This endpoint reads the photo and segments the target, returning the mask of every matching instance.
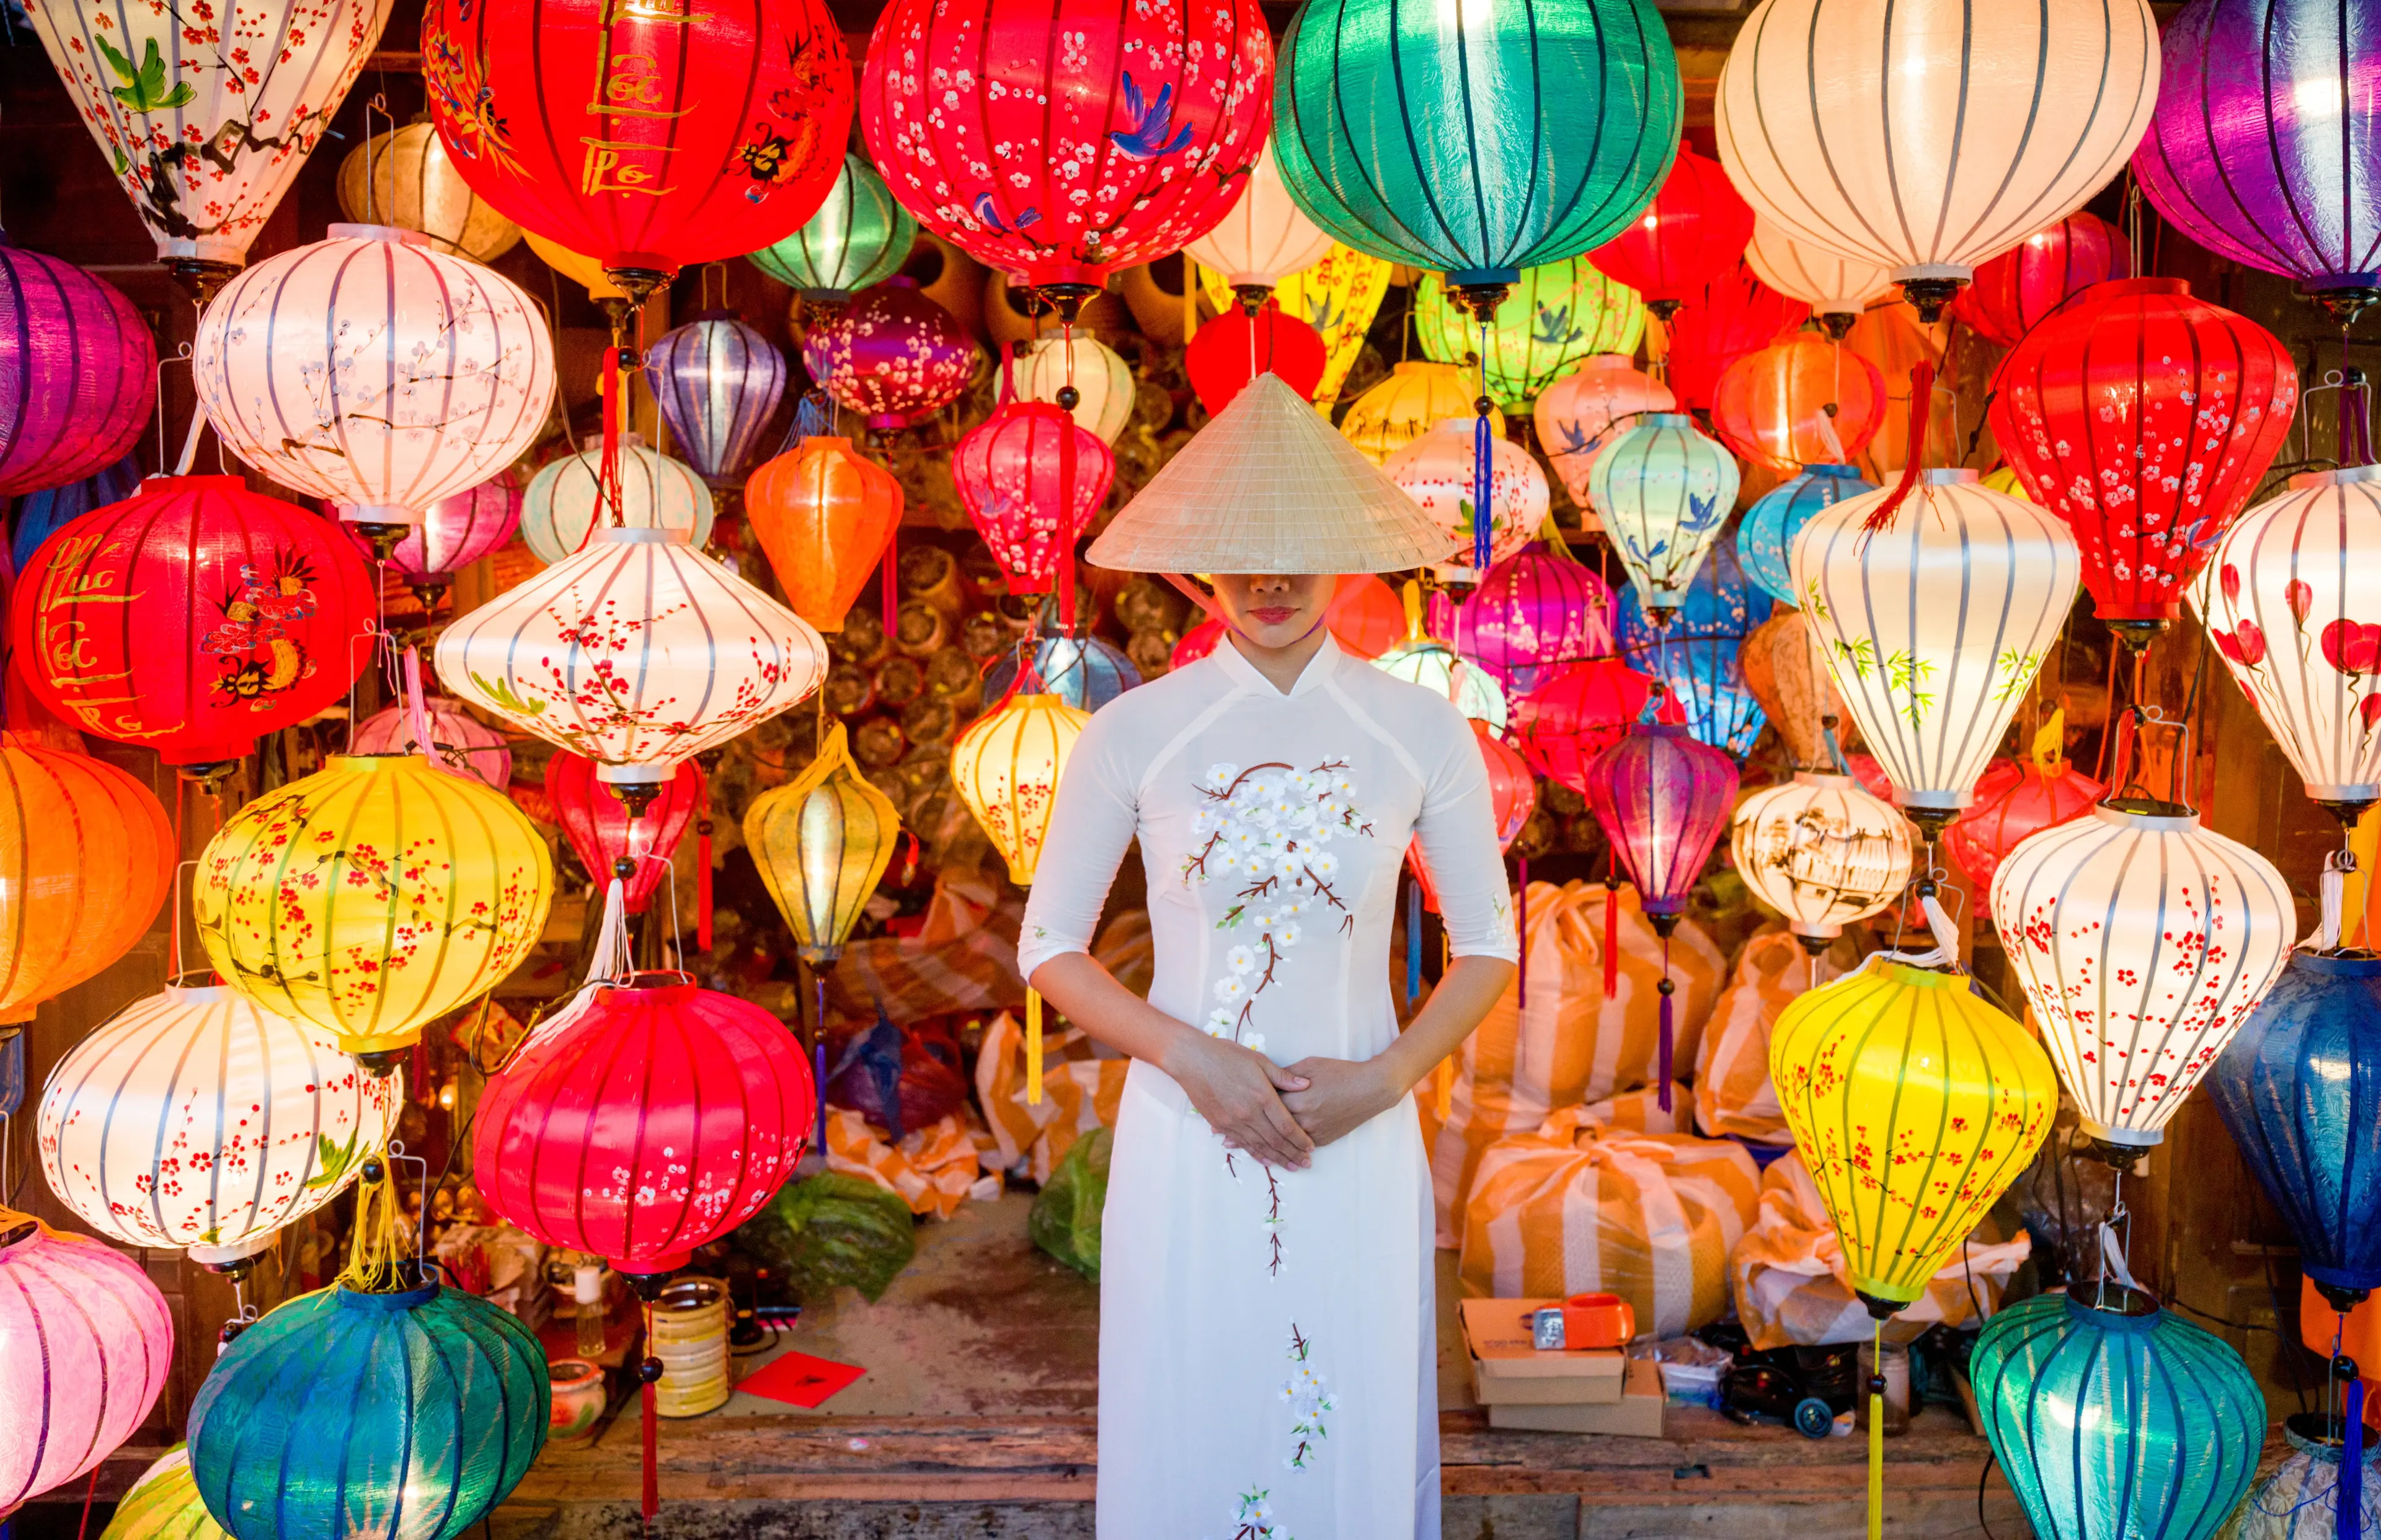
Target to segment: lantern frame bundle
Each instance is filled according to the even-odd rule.
[[[745,841],[766,888],[793,933],[800,958],[815,968],[833,964],[889,863],[900,832],[901,821],[891,799],[866,779],[850,758],[845,727],[836,722],[811,764],[793,780],[753,798],[743,821]]]
[[[1899,895],[1909,880],[1913,854],[1907,824],[1894,809],[1868,792],[1850,775],[1801,770],[1789,782],[1752,792],[1738,805],[1729,827],[1733,866],[1759,900],[1789,920],[1790,931],[1806,952],[1814,956],[1825,950],[1846,925],[1882,911]]]
[[[128,298],[108,283],[68,263],[12,245],[0,232],[0,391],[11,407],[0,419],[0,498],[44,491],[81,481],[117,462],[135,447],[153,409],[156,355],[150,329]]]
[[[818,305],[840,305],[856,292],[882,282],[898,273],[916,243],[919,227],[916,219],[894,199],[885,179],[855,151],[845,155],[842,167],[815,213],[800,229],[774,243],[746,253],[745,259],[764,275],[795,289],[801,301]]]
[[[88,1237],[55,1231],[32,1216],[0,1206],[0,1338],[15,1350],[0,1354],[0,1511],[13,1512],[29,1498],[82,1477],[134,1435],[165,1387],[174,1361],[174,1323],[165,1300],[137,1262]]]
[[[823,632],[841,632],[846,616],[896,536],[907,500],[901,485],[889,471],[858,452],[849,437],[808,436],[754,471],[745,484],[743,508],[746,524],[756,537],[794,612]]]
[[[1634,590],[1658,627],[1685,602],[1686,592],[1733,510],[1740,477],[1734,458],[1698,430],[1691,416],[1681,412],[1645,414],[1597,455],[1591,479],[1592,500]]]
[[[659,413],[686,462],[707,482],[716,484],[735,482],[782,397],[788,371],[784,356],[766,336],[723,309],[700,312],[651,344],[643,352],[643,367]]]
[[[592,761],[568,750],[558,750],[548,759],[543,783],[558,825],[584,870],[600,886],[616,879],[621,883],[626,913],[645,914],[657,889],[673,873],[673,858],[689,827],[703,816],[709,801],[708,780],[701,765],[691,759],[681,762],[646,806],[633,811],[622,800],[604,791]]]

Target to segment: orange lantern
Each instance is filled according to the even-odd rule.
[[[15,732],[0,733],[0,1026],[30,1021],[38,1004],[100,973],[147,932],[171,886],[176,841],[164,811],[150,788],[124,771],[95,758],[59,752]]]
[[[1886,408],[1886,380],[1876,364],[1813,330],[1783,337],[1729,364],[1716,385],[1710,418],[1720,437],[1734,450],[1788,474],[1805,464],[1845,463],[1874,438]]]
[[[1407,638],[1408,621],[1400,596],[1376,574],[1344,574],[1327,615],[1327,625],[1338,645],[1354,656],[1371,660]]]
[[[1885,404],[1874,437],[1854,458],[1866,479],[1880,485],[1890,484],[1901,473],[1907,448],[1911,373],[1920,361],[1937,368],[1944,362],[1949,323],[1923,324],[1912,304],[1902,301],[1873,307],[1862,314],[1846,336],[1844,347],[1877,367],[1885,382]],[[1952,384],[1937,379],[1935,407],[1929,417],[1923,465],[1944,466],[1963,464],[1966,446],[1957,432],[1955,413],[1948,409]]]
[[[901,486],[890,472],[858,453],[848,437],[814,435],[763,464],[747,480],[745,515],[794,611],[823,632],[840,631],[845,616],[894,535],[905,507]]]

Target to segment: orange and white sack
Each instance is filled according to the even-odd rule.
[[[1098,1128],[1115,1125],[1129,1062],[1127,1058],[1093,1058],[1091,1041],[1080,1027],[1051,1033],[1045,1021],[1044,1099],[1037,1106],[1027,1100],[1023,1026],[1016,1017],[1004,1011],[986,1027],[976,1060],[976,1088],[996,1150],[985,1157],[987,1164],[1044,1184],[1076,1139]]]
[[[1735,1135],[1762,1144],[1789,1145],[1794,1142],[1768,1075],[1768,1045],[1772,1028],[1782,1009],[1808,988],[1812,960],[1790,933],[1780,931],[1756,935],[1745,943],[1731,979],[1719,996],[1703,1033],[1695,1068],[1695,1108],[1699,1131],[1709,1136]]]
[[[1634,888],[1618,889],[1617,989],[1609,1000],[1604,993],[1605,886],[1578,880],[1563,886],[1533,882],[1527,894],[1527,996],[1510,986],[1460,1050],[1447,1118],[1428,1118],[1438,1247],[1452,1250],[1463,1242],[1463,1210],[1483,1153],[1499,1139],[1533,1132],[1551,1112],[1653,1084],[1657,1071],[1663,943],[1643,916]],[[1694,922],[1681,919],[1670,944],[1670,975],[1674,982],[1674,1075],[1694,1063],[1699,1039],[1726,969],[1722,956]]]
[[[1459,1275],[1468,1297],[1562,1297],[1587,1291],[1612,1291],[1631,1302],[1640,1336],[1673,1337],[1727,1314],[1728,1257],[1755,1215],[1758,1174],[1750,1155],[1736,1143],[1680,1135],[1623,1132],[1583,1106],[1556,1112],[1533,1133],[1499,1142],[1483,1155],[1467,1214]]]
[[[1759,1216],[1739,1242],[1729,1264],[1738,1314],[1755,1350],[1870,1340],[1875,1323],[1852,1292],[1837,1234],[1800,1154],[1790,1153],[1772,1163],[1762,1175]],[[1924,1295],[1884,1324],[1885,1339],[1906,1344],[1937,1323],[1953,1326],[1991,1316],[2010,1277],[2031,1254],[2030,1238],[2023,1230],[2003,1242],[1988,1221],[1967,1241],[1965,1261],[1956,1258],[1929,1279]]]
[[[827,1122],[827,1164],[831,1170],[871,1180],[901,1197],[915,1215],[949,1218],[979,1180],[980,1167],[976,1143],[958,1113],[910,1132],[897,1144],[890,1143],[855,1110],[831,1107]]]

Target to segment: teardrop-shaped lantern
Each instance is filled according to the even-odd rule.
[[[1660,189],[1637,219],[1591,254],[1595,267],[1640,295],[1655,316],[1665,319],[1743,255],[1755,228],[1752,209],[1732,185],[1721,165],[1682,143]]]
[[[1751,504],[1738,528],[1737,553],[1746,576],[1779,605],[1799,605],[1789,566],[1789,555],[1795,537],[1816,512],[1851,496],[1876,490],[1852,464],[1808,464]]]
[[[1445,420],[1471,413],[1477,392],[1458,365],[1422,361],[1404,361],[1393,366],[1389,377],[1366,390],[1350,405],[1340,424],[1342,434],[1377,466]],[[1502,441],[1506,431],[1504,415],[1492,407],[1490,420],[1492,439]]]
[[[847,612],[860,595],[896,534],[904,509],[906,495],[890,471],[858,452],[848,437],[809,436],[756,470],[745,484],[744,514],[794,612],[823,632],[841,632]]]
[[[1449,551],[1438,565],[1442,575],[1458,581],[1474,581],[1476,459],[1474,416],[1446,419],[1384,461],[1381,469],[1445,532]],[[1490,439],[1489,544],[1492,562],[1516,556],[1542,532],[1552,499],[1543,471],[1529,451],[1503,438]]]
[[[176,841],[165,811],[145,783],[99,759],[46,747],[27,734],[0,733],[0,933],[10,944],[0,951],[0,1026],[31,1021],[38,1004],[99,974],[147,934],[171,887]]]
[[[1744,253],[1747,265],[1764,284],[1792,299],[1808,305],[1830,337],[1840,340],[1870,303],[1891,297],[1894,282],[1886,267],[1801,241],[1765,220],[1756,219],[1753,233]]]
[[[647,806],[633,812],[600,782],[596,764],[580,754],[557,750],[548,760],[543,784],[557,824],[584,871],[600,886],[616,879],[622,883],[627,913],[646,913],[655,891],[671,874],[673,858],[687,832],[708,804],[708,781],[700,764],[691,759],[681,762]]]
[[[1641,898],[1644,914],[1659,934],[1667,937],[1675,927],[1721,833],[1726,829],[1740,781],[1736,764],[1726,754],[1696,740],[1680,726],[1638,724],[1588,766],[1584,796]]]
[[[174,1363],[174,1326],[165,1300],[137,1262],[88,1237],[58,1232],[31,1216],[0,1206],[0,1339],[15,1349],[0,1355],[0,1509],[13,1513],[29,1498],[62,1486],[99,1465],[137,1432],[164,1388]]]
[[[707,482],[716,484],[735,482],[783,395],[787,367],[784,356],[766,336],[727,311],[702,312],[649,345],[643,354],[645,373],[661,417],[685,461]]]
[[[1536,398],[1532,410],[1538,443],[1575,503],[1592,519],[1592,471],[1601,451],[1644,415],[1675,411],[1677,400],[1667,386],[1637,368],[1629,355],[1603,354],[1585,359],[1575,370],[1551,384]]]
[[[1443,278],[1423,275],[1415,291],[1414,335],[1427,358],[1463,368],[1470,378],[1474,366],[1484,367],[1488,392],[1499,407],[1511,412],[1524,411],[1544,390],[1581,361],[1598,355],[1632,356],[1644,334],[1647,307],[1637,292],[1582,255],[1523,270],[1485,326],[1452,300]]]
[[[1602,579],[1576,560],[1527,548],[1493,565],[1458,611],[1455,636],[1457,649],[1466,659],[1496,675],[1511,691],[1526,693],[1546,680],[1557,666],[1613,653],[1613,595]]]
[[[431,753],[446,767],[469,773],[492,788],[504,792],[510,783],[512,758],[506,736],[468,715],[461,703],[446,696],[432,694],[425,697],[422,704],[432,740]],[[421,753],[409,707],[400,701],[356,725],[349,737],[348,752],[360,755]]]
[[[844,725],[836,723],[818,754],[798,777],[754,798],[743,820],[745,841],[766,887],[793,932],[801,959],[814,966],[832,965],[887,866],[898,838],[900,821],[892,801],[864,777],[850,758]]]
[[[1884,911],[1909,881],[1912,858],[1909,825],[1899,813],[1845,775],[1803,770],[1787,783],[1756,790],[1739,803],[1731,822],[1730,839],[1734,868],[1761,903],[1788,919],[1790,930],[1806,951],[1815,955],[1825,950],[1846,925]]]
[[[1248,290],[1260,299],[1285,277],[1323,259],[1334,243],[1331,236],[1315,226],[1298,206],[1282,179],[1269,138],[1256,155],[1229,206],[1217,223],[1185,247],[1186,257],[1222,275],[1232,290]]]
[[[519,533],[533,556],[549,567],[584,550],[596,525],[617,521],[628,528],[680,531],[694,546],[708,543],[715,518],[713,495],[691,467],[648,447],[638,434],[624,434],[616,455],[621,485],[617,502],[602,495],[602,441],[599,434],[587,437],[579,450],[551,459],[533,475],[525,493]]]
[[[1002,707],[977,718],[953,744],[950,756],[951,777],[961,798],[1007,864],[1010,879],[1020,886],[1031,886],[1043,853],[1056,789],[1067,760],[1091,715],[1050,693],[1013,695]]]
[[[1894,492],[1878,491],[1845,500],[1814,515],[1795,539],[1789,560],[1796,592],[1838,689],[1869,750],[1884,764],[1904,813],[1932,835],[1972,801],[1973,788],[2072,606],[2082,567],[2076,542],[2063,522],[2033,505],[1982,488],[1973,470],[1930,470],[1880,530],[1866,525]]]
[[[1684,604],[1686,591],[1734,507],[1740,477],[1733,457],[1697,429],[1686,413],[1654,413],[1642,416],[1596,458],[1591,482],[1592,500],[1634,589],[1657,623]]]
[[[1517,747],[1538,773],[1584,795],[1588,765],[1638,720],[1654,682],[1614,656],[1561,666],[1535,690],[1511,702],[1512,731]]]
[[[2061,1080],[2078,1106],[2081,1126],[2112,1164],[2128,1166],[2163,1138],[2163,1129],[2278,977],[2297,935],[2293,901],[2283,875],[2257,851],[2202,826],[2195,813],[2175,804],[2130,801],[2101,804],[2093,814],[2033,834],[2002,860],[1989,889],[1993,923]]]
[[[2122,230],[2081,209],[2029,235],[2023,241],[1978,265],[1972,282],[1953,301],[1949,313],[1987,339],[2004,348],[2016,346],[2034,326],[2057,312],[2073,297],[2094,285],[2131,276],[2131,248]]]
[[[1061,389],[1073,388],[1077,397],[1070,413],[1077,426],[1112,446],[1133,418],[1138,387],[1129,364],[1113,349],[1088,333],[1073,333],[1039,341],[1016,365],[1015,389],[1021,399],[1056,404]]]
[[[1011,593],[1045,593],[1063,587],[1061,574],[1070,569],[1074,543],[1087,531],[1113,480],[1115,460],[1104,441],[1076,425],[1063,409],[1038,401],[1009,401],[962,437],[952,452],[951,474],[961,503],[998,564]]]
[[[917,241],[918,222],[895,200],[881,176],[857,152],[846,153],[841,170],[816,214],[797,232],[747,255],[746,260],[767,275],[796,289],[805,301],[835,305],[897,273]]]
[[[1732,362],[1717,381],[1710,410],[1715,431],[1730,448],[1777,472],[1789,472],[1807,464],[1849,459],[1867,446],[1880,427],[1886,405],[1886,383],[1876,366],[1813,330],[1795,332]]]

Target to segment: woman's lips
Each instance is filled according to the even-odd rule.
[[[1255,618],[1269,626],[1276,626],[1287,622],[1295,617],[1299,611],[1295,607],[1276,606],[1254,608],[1251,613]]]

